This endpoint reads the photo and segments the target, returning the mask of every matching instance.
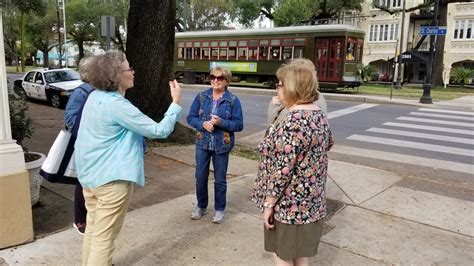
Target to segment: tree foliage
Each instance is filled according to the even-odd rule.
[[[177,0],[177,12],[176,29],[179,31],[185,31],[185,22],[187,31],[216,30],[225,29],[225,22],[235,17],[235,12],[233,8],[233,0],[184,0],[186,1]],[[184,2],[186,6],[183,6]]]
[[[462,67],[458,67],[453,69],[454,77],[455,82],[459,83],[462,89],[463,87],[464,89],[465,84],[468,84],[471,79],[474,78],[474,70]]]
[[[57,16],[55,8],[50,8],[47,13],[43,16],[31,16],[28,24],[26,27],[28,37],[33,47],[43,53],[43,57],[44,67],[49,67],[49,52],[56,44],[50,40],[54,39],[53,35],[57,31],[53,31],[54,26],[58,27],[57,26]]]

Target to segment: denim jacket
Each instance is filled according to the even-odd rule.
[[[196,129],[196,133],[195,142],[196,146],[202,149],[207,149],[212,135],[214,139],[215,152],[219,154],[230,152],[234,145],[235,139],[234,132],[238,132],[243,130],[243,118],[240,100],[228,90],[226,90],[218,104],[217,110],[217,114],[221,119],[220,125],[214,127],[214,131],[211,133],[205,130],[202,123],[211,119],[212,101],[212,88],[199,93],[195,98],[191,106],[187,119],[188,124]]]
[[[75,88],[68,101],[65,110],[64,114],[65,118],[65,123],[67,130],[71,131],[76,121],[76,117],[78,113],[85,101],[87,97],[87,93],[91,93],[90,92],[95,89],[90,84],[86,83],[82,83],[79,87]]]

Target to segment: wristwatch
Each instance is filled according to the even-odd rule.
[[[272,208],[276,205],[275,204],[271,204],[267,202],[264,202],[263,207],[266,208]]]

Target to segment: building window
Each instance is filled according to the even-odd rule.
[[[456,20],[455,23],[454,35],[453,38],[457,40],[470,39],[474,39],[473,28],[474,24],[474,20],[470,19],[471,20]]]
[[[373,3],[376,4],[376,3],[381,6],[384,6],[390,8],[397,8],[401,7],[401,0],[373,0]]]
[[[397,23],[395,24],[376,24],[370,25],[369,32],[369,42],[377,42],[394,41],[398,39],[398,30],[399,24]]]

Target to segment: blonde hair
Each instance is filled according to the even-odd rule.
[[[87,83],[89,83],[90,79],[89,78],[89,73],[88,68],[93,60],[92,56],[86,56],[81,59],[78,65],[78,70],[80,74],[81,80]]]
[[[91,62],[89,62],[89,67],[87,67],[87,75],[89,79],[89,83],[93,86],[99,90],[112,91],[118,90],[118,86],[120,82],[123,73],[122,64],[126,59],[125,53],[118,51],[109,51],[105,53],[100,55],[94,56]]]
[[[277,70],[276,75],[278,79],[282,82],[283,86],[280,90],[282,90],[283,97],[287,105],[291,106],[295,104],[311,103],[318,100],[319,96],[318,87],[318,83],[314,64],[309,60],[305,59],[301,60],[299,59],[283,65]]]
[[[211,74],[215,74],[217,72],[221,72],[223,77],[228,81],[226,82],[230,82],[230,81],[232,77],[232,74],[230,70],[226,68],[224,68],[220,66],[217,66],[213,68],[212,69],[210,73]]]

